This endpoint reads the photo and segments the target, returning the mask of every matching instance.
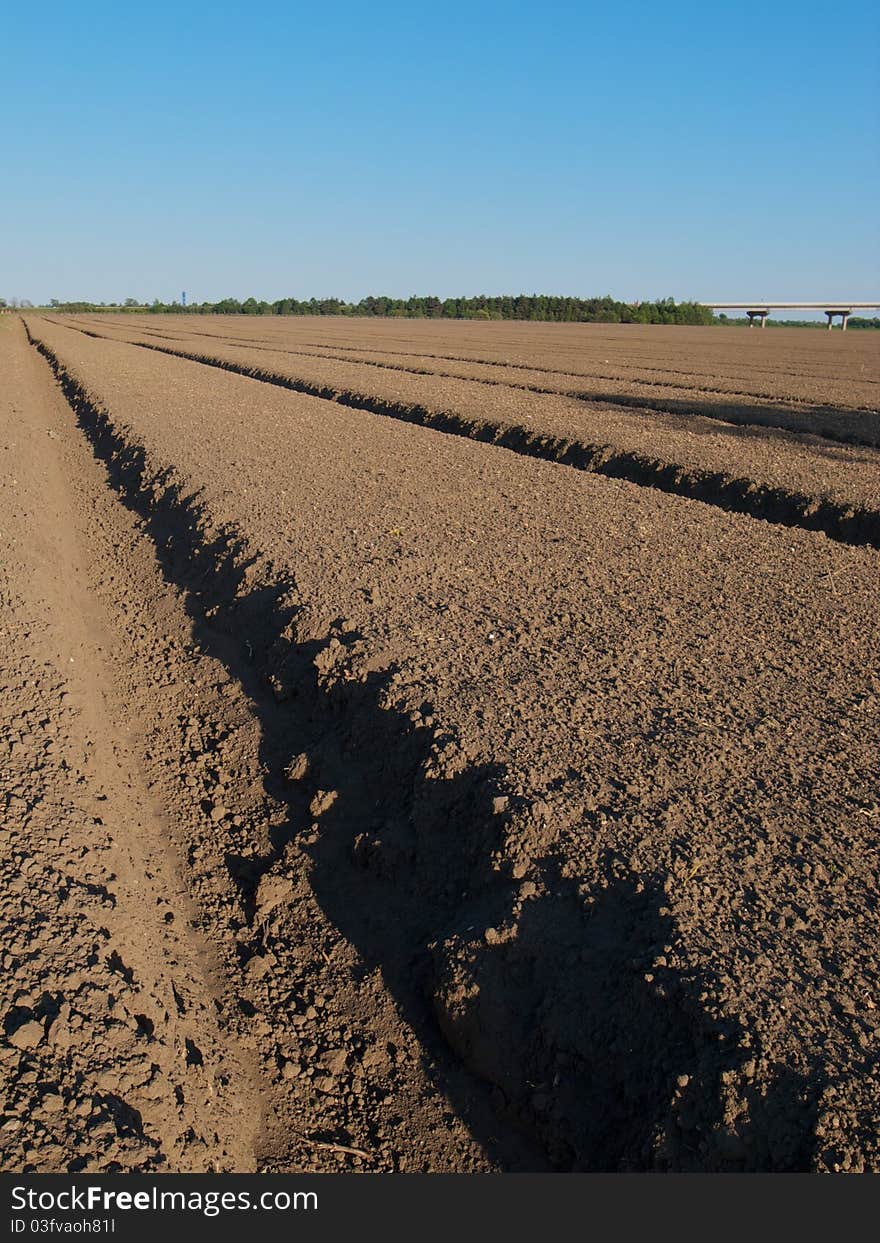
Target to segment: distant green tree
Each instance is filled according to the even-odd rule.
[[[709,308],[694,302],[677,302],[669,297],[650,302],[628,303],[615,300],[609,295],[584,299],[568,296],[532,294],[479,296],[442,299],[435,296],[411,296],[406,299],[371,294],[355,304],[332,298],[302,300],[290,297],[271,302],[250,297],[243,302],[235,298],[226,298],[214,303],[206,302],[185,307],[179,302],[165,303],[156,298],[146,309],[151,313],[286,315],[399,317],[495,320],[529,320],[537,322],[587,322],[650,324],[687,324],[710,325],[718,322]],[[100,309],[104,304],[52,300],[53,310],[76,312]],[[851,326],[873,326],[873,321],[851,319]],[[140,306],[135,299],[125,299],[124,307],[130,309]]]

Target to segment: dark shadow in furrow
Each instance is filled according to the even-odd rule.
[[[185,495],[169,470],[151,470],[144,447],[127,439],[42,343],[31,338],[53,370],[113,489],[150,535],[165,577],[182,591],[198,645],[223,663],[248,696],[259,721],[267,793],[290,810],[263,859],[227,860],[249,906],[263,874],[281,860],[310,859],[310,883],[326,916],[357,949],[368,969],[377,966],[423,1049],[424,1066],[490,1156],[507,1170],[780,1168],[771,1153],[757,1166],[748,1144],[730,1160],[712,1139],[722,1125],[718,1079],[744,1058],[732,1028],[724,1041],[701,1009],[707,981],[670,972],[651,988],[640,969],[673,934],[662,888],[611,864],[593,879],[593,898],[584,906],[585,877],[574,890],[551,859],[542,864],[547,895],[521,909],[516,937],[499,948],[487,932],[508,919],[520,886],[496,859],[504,822],[493,805],[504,775],[498,766],[474,766],[454,778],[430,779],[424,770],[435,735],[386,705],[391,669],[354,680],[322,678],[359,639],[337,620],[313,634],[294,582],[278,579],[270,563],[251,557],[233,529],[206,536],[207,516],[197,495]],[[337,798],[313,835],[308,803],[317,788],[337,790]],[[305,790],[281,778],[292,754],[309,754],[311,766]],[[796,1117],[798,1158],[807,1162],[813,1116],[803,1107]],[[298,930],[283,924],[258,946],[285,955]],[[671,1111],[682,1076],[688,1076],[684,1134]],[[462,972],[478,986],[459,995]]]
[[[698,998],[705,996],[706,980],[655,963],[654,956],[680,941],[660,880],[634,875],[624,861],[609,854],[600,864],[585,903],[582,880],[565,879],[560,861],[551,857],[542,863],[542,898],[524,905],[514,939],[452,934],[435,950],[443,1028],[453,1048],[500,1091],[501,1104],[523,1109],[524,1085],[533,1125],[556,1168],[608,1171],[794,1171],[812,1168],[818,1103],[825,1080],[820,1065],[808,1077],[783,1069],[759,1092],[748,1087],[736,1118],[719,1105],[719,1079],[736,1077],[747,1057],[740,1024],[703,1013]]]
[[[652,488],[779,525],[824,533],[838,542],[880,548],[880,512],[758,484],[752,480],[651,459],[637,453],[545,434],[521,426],[500,424],[336,388],[208,356],[148,343],[116,342],[180,358],[352,408],[514,451],[518,454]],[[75,331],[102,340],[113,340],[81,328]]]
[[[658,399],[603,392],[578,393],[572,391],[571,396],[590,403],[604,403],[638,411],[650,411],[686,419],[688,431],[709,435],[715,434],[757,436],[775,433],[782,445],[791,436],[811,437],[807,443],[812,450],[834,450],[835,445],[861,447],[871,450],[880,449],[880,414],[876,411],[817,406],[802,407],[779,405],[743,406],[720,402],[710,406],[695,399],[664,398]],[[726,424],[725,428],[699,425],[699,419]],[[871,458],[880,466],[880,456]],[[822,446],[819,441],[831,442],[830,446]]]

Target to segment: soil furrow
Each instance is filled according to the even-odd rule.
[[[748,423],[812,432],[843,443],[877,444],[877,437],[863,440],[855,416],[877,413],[875,406],[856,407],[843,411],[836,407],[806,407],[799,399],[782,397],[768,390],[739,390],[726,386],[714,386],[706,382],[686,384],[679,380],[647,380],[640,373],[648,368],[633,368],[635,374],[628,376],[597,371],[583,372],[567,372],[552,367],[542,368],[529,363],[511,363],[454,355],[413,354],[408,357],[459,363],[495,369],[542,373],[585,381],[605,381],[628,384],[633,387],[653,387],[681,391],[701,397],[705,395],[744,399],[750,403],[748,408],[728,402],[713,407],[704,402],[700,409],[705,416],[731,422]],[[625,404],[676,413],[675,402],[665,407],[658,398],[617,394],[594,394],[563,383],[555,385],[522,382],[422,367],[358,356],[367,352],[357,348],[313,344],[321,352],[317,354],[286,348],[282,352],[305,356],[323,357],[406,372],[476,380],[488,384],[497,384],[543,394],[559,394],[576,397],[584,402],[601,401],[611,404],[618,400]],[[277,352],[281,346],[269,344],[260,345],[242,338],[222,337],[217,334],[201,334],[228,344],[246,345],[250,348]],[[783,414],[764,409],[755,402],[774,402],[788,408],[789,421],[779,421]],[[839,419],[842,414],[850,416],[854,424],[851,433],[842,432],[832,423],[835,416]],[[828,422],[826,426],[810,426],[820,420],[824,414]],[[172,334],[157,334],[167,339],[174,339]],[[341,348],[348,352],[343,354],[331,352]]]
[[[142,341],[127,342],[138,347],[186,359],[331,402],[511,450],[516,453],[645,486],[769,522],[820,532],[843,543],[880,547],[880,511],[764,484],[749,477],[735,477],[725,472],[695,469],[632,452],[622,452],[607,443],[593,443],[554,436],[522,425],[507,425],[413,404],[398,402],[363,392],[340,389],[233,360]],[[107,339],[90,330],[76,329],[96,339]]]
[[[827,404],[807,405],[802,398],[782,396],[771,390],[741,390],[705,383],[687,385],[677,381],[651,381],[641,375],[646,368],[634,364],[632,376],[596,372],[569,372],[556,368],[468,356],[371,350],[326,343],[309,343],[321,353],[292,348],[281,339],[274,344],[230,336],[216,332],[200,332],[190,329],[188,335],[204,337],[221,345],[244,346],[250,350],[355,363],[408,374],[467,380],[549,396],[557,395],[573,398],[586,404],[602,404],[687,417],[695,415],[738,426],[769,427],[821,437],[833,442],[876,447],[880,444],[876,404],[851,407]],[[558,383],[520,381],[463,371],[448,371],[396,362],[397,357],[454,362],[492,370],[522,371],[563,377]],[[566,383],[566,378],[628,385],[630,392],[609,391],[602,388],[583,391]],[[665,388],[686,395],[682,397],[656,398],[636,391],[646,386]],[[141,327],[140,333],[183,344],[181,335]],[[733,400],[712,403],[698,398],[715,395]],[[94,320],[108,331],[117,331],[121,325]],[[87,321],[66,320],[86,331],[91,331]],[[385,354],[384,360],[362,357],[367,353]],[[340,348],[347,353],[333,353]]]
[[[3,707],[4,866],[0,875],[3,934],[3,1124],[1,1130],[4,1168],[44,1172],[253,1170],[266,1136],[255,1068],[223,989],[222,972],[201,927],[166,818],[143,759],[144,736],[135,727],[113,663],[119,655],[110,613],[95,590],[96,576],[107,572],[108,539],[111,559],[132,532],[102,526],[99,472],[84,447],[70,444],[69,410],[17,324],[0,334],[5,387],[2,414],[6,473],[3,510],[4,559],[0,574],[4,640],[0,652],[0,701]],[[118,590],[114,607],[127,616],[137,601]],[[119,564],[109,575],[120,585]],[[138,670],[146,683],[149,665]]]
[[[616,406],[637,411],[649,410],[688,418],[695,414],[724,423],[748,427],[768,427],[820,437],[836,443],[880,447],[880,428],[876,424],[876,410],[842,410],[837,408],[805,407],[794,400],[769,408],[757,404],[761,396],[773,400],[771,394],[745,394],[721,388],[689,386],[672,383],[650,382],[655,385],[699,395],[710,394],[728,397],[749,397],[749,406],[727,402],[712,405],[704,401],[665,399],[603,391],[586,392],[561,384],[556,386],[477,375],[467,371],[448,371],[375,359],[357,358],[324,349],[318,353],[221,338],[224,345],[246,344],[249,350],[358,364],[408,374],[449,379],[465,379],[472,382],[549,396],[562,395],[593,406]],[[596,374],[581,379],[608,380],[621,383],[622,377]],[[169,334],[153,334],[174,341]],[[649,382],[633,381],[634,388]],[[472,360],[452,360],[467,363]]]
[[[347,899],[337,879],[350,860],[338,847],[319,859],[321,874],[337,880],[328,913],[316,896],[309,828],[321,790],[288,778],[291,740],[307,748],[340,788],[362,788],[375,758],[371,752],[358,768],[331,739],[340,731],[341,705],[328,701],[321,712],[310,681],[316,644],[284,659],[285,678],[300,677],[311,707],[301,720],[289,711],[266,684],[267,656],[282,647],[296,589],[292,579],[275,581],[270,566],[257,567],[234,531],[209,525],[197,501],[165,466],[150,467],[143,447],[124,435],[53,355],[41,349],[112,487],[155,548],[164,575],[187,610],[186,636],[175,645],[168,633],[160,633],[158,653],[150,629],[131,638],[135,660],[125,688],[145,728],[149,725],[150,776],[175,826],[202,932],[213,939],[226,969],[228,997],[242,1047],[258,1064],[263,1122],[248,1158],[261,1170],[482,1171],[546,1168],[544,1154],[492,1110],[488,1089],[453,1057],[415,980],[403,983],[410,966],[407,954],[382,958],[382,974],[360,944],[346,938],[335,907]],[[167,702],[158,713],[154,686],[145,692],[140,671],[159,664]],[[146,583],[141,597],[124,599],[124,614],[152,611]],[[124,544],[115,551],[122,568],[126,560]]]

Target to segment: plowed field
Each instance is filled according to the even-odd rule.
[[[147,316],[29,316],[0,323],[4,473],[0,496],[5,858],[1,882],[5,1105],[2,1167],[41,1170],[880,1170],[877,983],[880,711],[880,356],[870,333]]]

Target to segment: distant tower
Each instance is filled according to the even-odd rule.
[[[186,293],[184,290],[182,293],[182,306],[186,308]]]

